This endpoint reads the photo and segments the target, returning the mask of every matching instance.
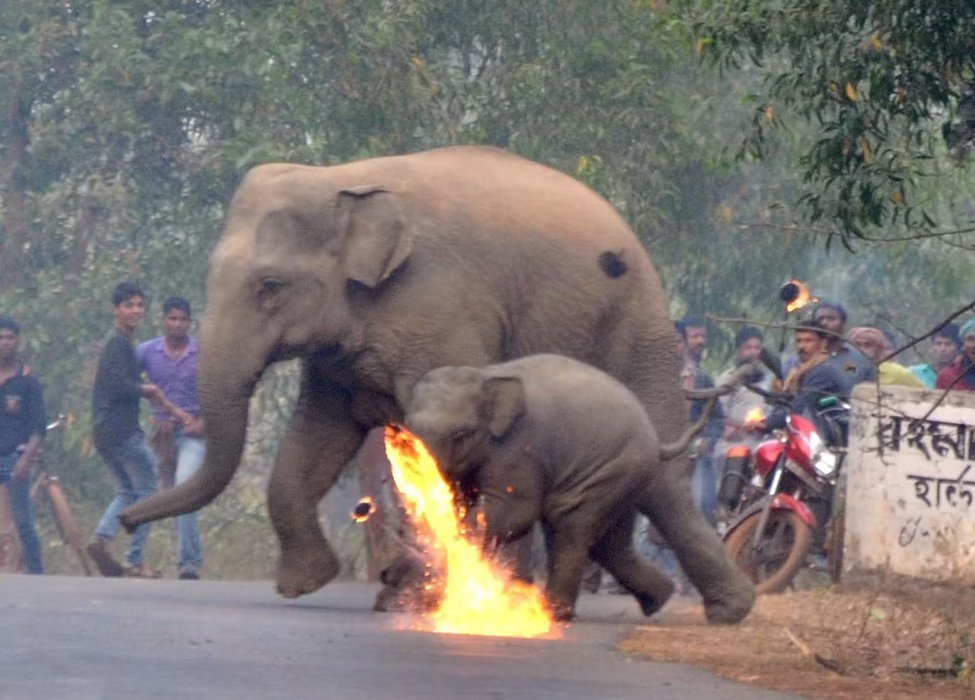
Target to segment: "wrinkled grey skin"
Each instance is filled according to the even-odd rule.
[[[431,369],[447,365],[484,365],[542,352],[567,355],[600,367],[627,385],[641,400],[663,440],[676,439],[688,422],[665,293],[643,247],[614,209],[586,186],[560,172],[493,148],[459,147],[324,167],[266,164],[249,171],[230,204],[222,236],[210,259],[207,311],[201,323],[198,389],[208,434],[205,464],[191,480],[128,507],[120,517],[126,527],[199,509],[220,494],[236,471],[245,445],[249,400],[264,369],[278,360],[299,357],[303,367],[300,393],[269,482],[267,506],[281,546],[276,588],[288,598],[316,591],[338,573],[338,562],[318,523],[317,506],[371,428],[403,419],[394,394],[397,383],[411,384]],[[710,621],[733,622],[743,618],[753,604],[753,586],[728,556],[689,496],[690,462],[682,457],[666,462],[663,479],[653,491],[652,518],[703,597]]]
[[[660,441],[641,404],[627,388],[604,372],[569,358],[553,355],[536,355],[482,368],[446,367],[431,371],[416,384],[409,398],[400,401],[406,408],[405,425],[426,443],[449,483],[469,500],[479,497],[486,521],[486,541],[504,543],[529,535],[536,520],[548,526],[552,536],[545,596],[558,619],[571,619],[579,592],[583,571],[590,556],[635,597],[648,617],[662,606],[674,590],[670,579],[634,550],[633,533],[637,507],[651,508],[646,497],[660,476]]]

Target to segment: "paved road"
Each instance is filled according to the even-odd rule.
[[[275,594],[270,583],[186,582],[56,577],[0,576],[0,699],[166,699],[330,698],[380,700],[588,698],[658,700],[775,700],[789,697],[739,685],[690,667],[633,660],[614,650],[614,645],[630,626],[643,621],[631,599],[619,596],[589,596],[580,601],[580,620],[568,627],[560,640],[523,640],[433,634],[408,630],[405,616],[376,614],[369,610],[376,588],[358,584],[331,584],[318,593],[297,601],[286,601]]]

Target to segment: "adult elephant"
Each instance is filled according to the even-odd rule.
[[[395,390],[444,365],[483,365],[537,353],[563,354],[595,365],[622,381],[639,397],[663,440],[672,442],[686,426],[686,404],[679,385],[674,333],[663,288],[644,249],[614,208],[586,186],[552,169],[493,148],[458,147],[323,167],[271,163],[250,170],[231,202],[222,238],[210,258],[207,311],[202,326],[198,385],[208,439],[206,462],[193,479],[128,507],[120,516],[126,527],[199,509],[223,491],[238,466],[245,440],[249,400],[265,368],[278,360],[301,357],[303,365],[300,394],[267,487],[269,512],[281,544],[276,588],[287,598],[315,591],[336,576],[339,564],[317,521],[317,505],[372,427],[403,419]],[[652,496],[649,516],[673,548],[687,575],[702,594],[710,621],[733,622],[745,617],[755,599],[752,585],[729,557],[690,497],[688,461],[682,457],[668,462]]]

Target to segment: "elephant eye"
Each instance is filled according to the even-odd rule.
[[[272,296],[281,290],[286,285],[283,279],[270,277],[262,280],[259,291],[259,296],[263,298],[267,298]]]
[[[459,441],[470,438],[475,434],[476,430],[470,427],[466,427],[455,430],[452,437],[454,441]]]

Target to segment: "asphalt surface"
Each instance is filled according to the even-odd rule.
[[[646,623],[631,598],[611,595],[586,596],[579,602],[579,620],[564,628],[560,639],[527,640],[439,634],[411,630],[409,616],[372,613],[373,585],[333,583],[314,595],[288,602],[275,594],[271,582],[258,583],[11,576],[0,576],[0,696],[3,700],[68,698],[72,699],[321,698],[396,700],[443,698],[524,700],[562,698],[685,700],[770,700],[794,697],[733,683],[692,667],[635,660],[615,650],[615,645],[634,625]]]

